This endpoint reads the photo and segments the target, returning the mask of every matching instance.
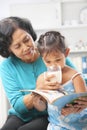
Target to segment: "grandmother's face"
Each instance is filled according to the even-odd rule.
[[[31,36],[25,31],[21,29],[18,29],[13,33],[12,38],[13,40],[11,46],[10,44],[9,50],[17,57],[23,61],[28,62],[32,62],[34,55],[35,45],[33,44],[35,44]]]

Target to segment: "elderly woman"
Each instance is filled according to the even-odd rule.
[[[9,110],[7,119],[1,130],[45,130],[47,129],[48,121],[47,117],[48,117],[46,109],[43,111],[38,111],[35,104],[37,103],[36,100],[39,96],[27,92],[19,91],[21,90],[38,88],[39,89],[48,89],[51,84],[47,84],[49,83],[47,81],[43,81],[43,76],[42,74],[39,78],[38,76],[45,71],[46,71],[46,67],[42,60],[42,59],[35,45],[35,41],[37,37],[32,25],[29,20],[23,18],[17,17],[9,17],[0,21],[0,55],[6,58],[4,60],[0,65],[0,74],[3,86],[7,97],[11,105],[11,107]],[[57,88],[57,83],[55,83],[51,85],[53,85],[55,91]],[[67,58],[67,64],[71,63]]]

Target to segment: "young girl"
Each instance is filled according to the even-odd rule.
[[[70,49],[68,47],[65,41],[64,35],[63,37],[59,32],[55,31],[50,31],[40,36],[37,46],[45,64],[48,67],[53,66],[58,67],[56,66],[60,66],[62,71],[62,81],[63,82],[59,83],[59,90],[60,88],[64,90],[69,94],[75,93],[86,92],[86,86],[84,81],[80,73],[79,73],[75,70],[66,65],[65,62],[66,58],[69,54]],[[48,126],[48,130],[84,130],[82,129],[86,130],[87,128],[87,118],[86,120],[87,115],[87,111],[86,109],[82,110],[79,114],[79,109],[77,108],[78,109],[78,113],[68,114],[70,113],[66,111],[62,116],[61,111],[60,109],[59,111],[59,107],[58,102],[57,100],[57,106],[53,104],[49,104],[48,102],[48,108],[49,122],[50,122]],[[51,79],[48,81],[51,82]]]

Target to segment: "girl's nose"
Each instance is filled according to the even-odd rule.
[[[54,62],[53,64],[55,67],[59,65],[58,64]]]

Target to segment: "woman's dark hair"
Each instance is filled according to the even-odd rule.
[[[56,31],[50,31],[46,32],[46,33],[41,35],[38,40],[37,42],[37,46],[40,53],[42,55],[45,53],[43,52],[48,53],[55,50],[55,51],[59,51],[58,50],[62,52],[63,53],[65,53],[65,51],[67,47],[65,43],[65,37],[61,35],[62,34]]]
[[[13,41],[12,37],[13,33],[19,28],[24,30],[30,34],[34,41],[37,39],[37,36],[33,28],[31,22],[27,19],[18,17],[14,17],[10,16],[12,17],[8,17],[6,18],[1,20],[0,23],[0,55],[4,57],[8,57],[12,54],[9,52],[9,47],[12,43],[12,39]]]

